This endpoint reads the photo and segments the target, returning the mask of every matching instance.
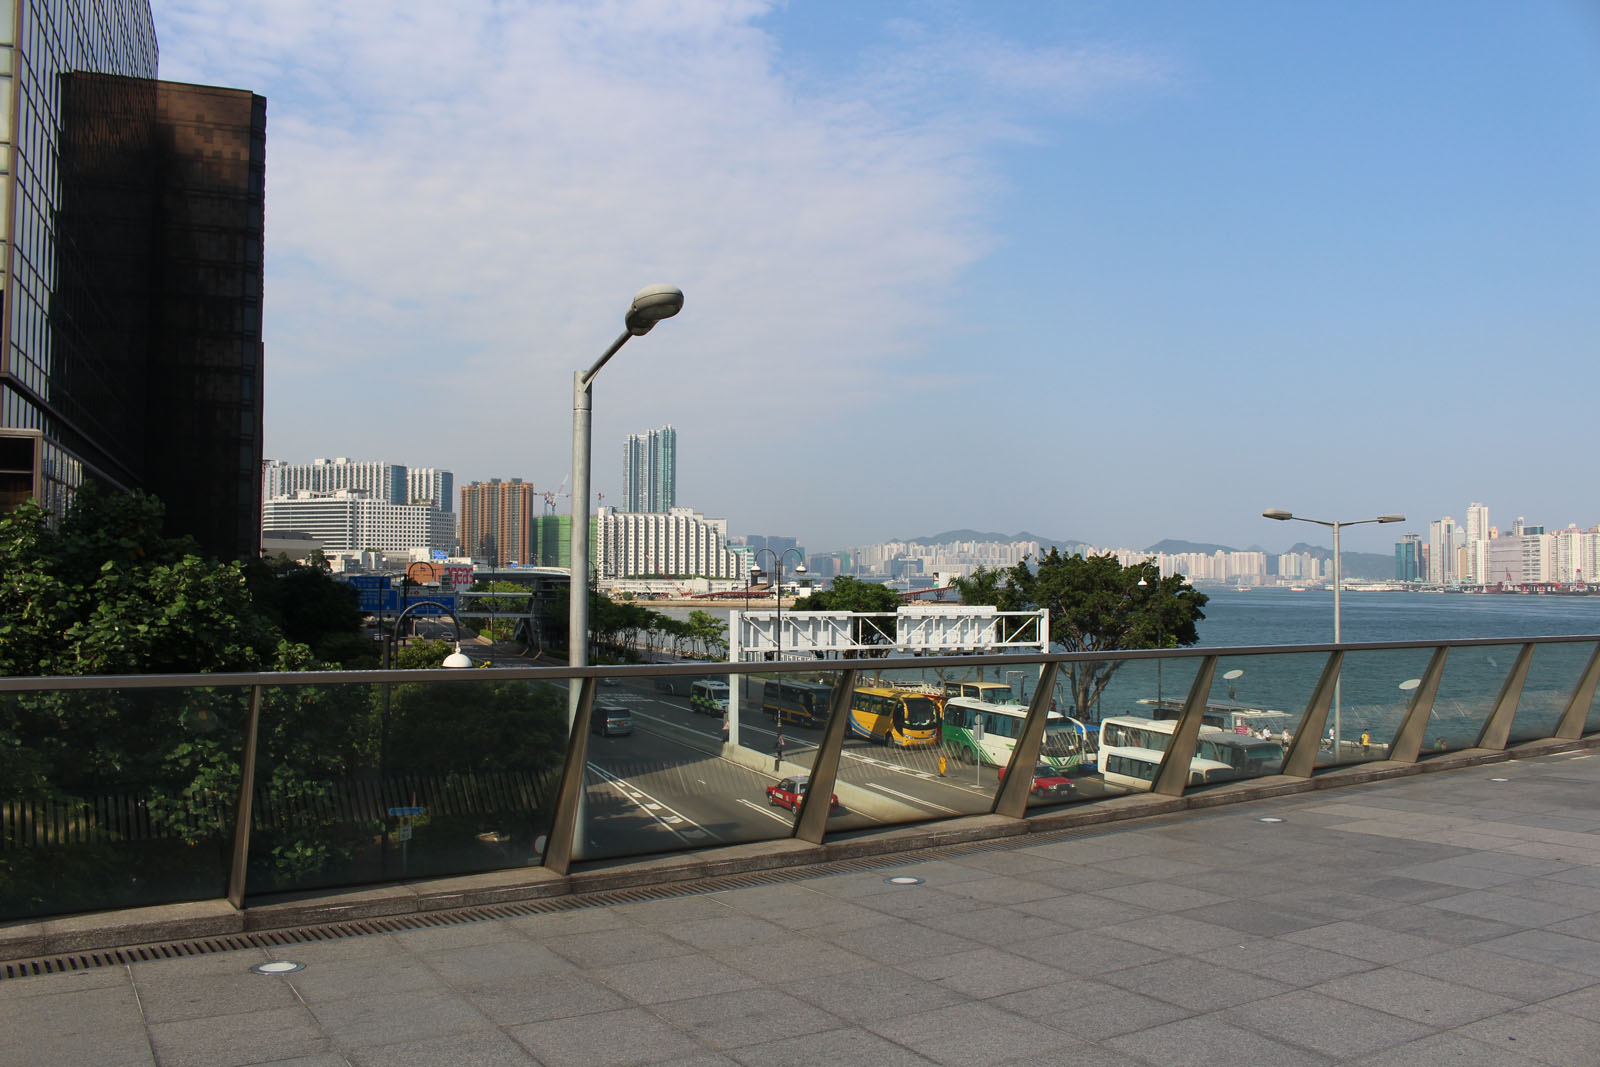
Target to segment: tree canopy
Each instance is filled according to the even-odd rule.
[[[1204,618],[1203,608],[1209,598],[1195,590],[1181,575],[1161,576],[1155,563],[1145,562],[1123,567],[1112,555],[1066,556],[1052,549],[1032,567],[1026,560],[1008,569],[980,569],[952,582],[966,604],[989,604],[1006,611],[1049,609],[1051,643],[1064,651],[1090,653],[1192,645],[1198,642],[1196,623]],[[1093,661],[1062,664],[1079,713],[1091,706],[1120,665],[1116,662]]]

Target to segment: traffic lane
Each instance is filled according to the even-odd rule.
[[[582,832],[586,859],[645,854],[691,846],[699,847],[780,839],[792,833],[793,814],[769,805],[765,788],[778,780],[777,776],[747,768],[660,735],[641,731],[636,724],[634,735],[591,738],[585,784],[586,811]]]

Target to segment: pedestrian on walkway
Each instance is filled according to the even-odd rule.
[[[1363,754],[1365,755],[1369,754],[1370,740],[1370,735],[1367,730],[1363,730],[1360,736],[1360,742]]]

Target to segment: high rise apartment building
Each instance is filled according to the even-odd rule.
[[[1455,550],[1458,528],[1452,517],[1446,516],[1441,519],[1431,522],[1429,528],[1429,562],[1428,583],[1435,585],[1453,584],[1459,580]]]
[[[674,428],[669,425],[642,434],[630,435],[625,443],[623,457],[623,499],[620,510],[627,512],[665,513],[676,506],[676,434]]]
[[[328,552],[358,552],[370,550],[389,552],[422,550],[450,553],[456,544],[455,515],[429,506],[390,503],[358,490],[341,489],[325,492],[301,490],[263,502],[262,529],[266,535],[300,531],[311,535]]]
[[[264,470],[264,492],[267,499],[286,497],[301,491],[325,493],[347,490],[364,493],[374,500],[392,504],[407,504],[411,502],[408,484],[408,467],[385,462],[357,461],[342,457],[331,459],[319,458],[305,464],[292,464],[268,460]]]
[[[535,556],[534,532],[537,499],[533,483],[515,477],[506,482],[497,478],[484,482],[472,482],[461,488],[460,541],[462,553],[493,566],[504,566],[513,562],[526,563],[533,561]]]
[[[454,477],[452,472],[436,468],[407,468],[407,503],[434,507],[447,512],[454,512]]]
[[[262,259],[264,220],[265,100],[248,92],[157,81],[157,43],[149,0],[23,0],[0,7],[0,309],[0,431],[5,500],[32,496],[57,515],[84,480],[155,493],[166,504],[169,532],[195,535],[206,551],[225,558],[253,557],[259,547],[262,438]]]
[[[1405,534],[1395,546],[1395,580],[1406,582],[1421,582],[1427,574],[1422,541],[1417,534]]]
[[[594,542],[594,574],[604,579],[646,576],[732,578],[743,576],[743,556],[727,546],[727,519],[707,518],[686,507],[671,508],[667,513],[630,513],[603,506],[597,515]]]

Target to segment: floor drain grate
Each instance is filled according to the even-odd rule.
[[[881,869],[1042,844],[1054,840],[1100,836],[1112,832],[1108,826],[1047,831],[1004,838],[951,844],[923,849],[650,886],[458,908],[427,913],[390,916],[150,944],[72,954],[58,954],[0,963],[0,980],[69,973],[169,959],[408,931],[686,897],[730,890],[767,886],[816,878],[877,871]]]

